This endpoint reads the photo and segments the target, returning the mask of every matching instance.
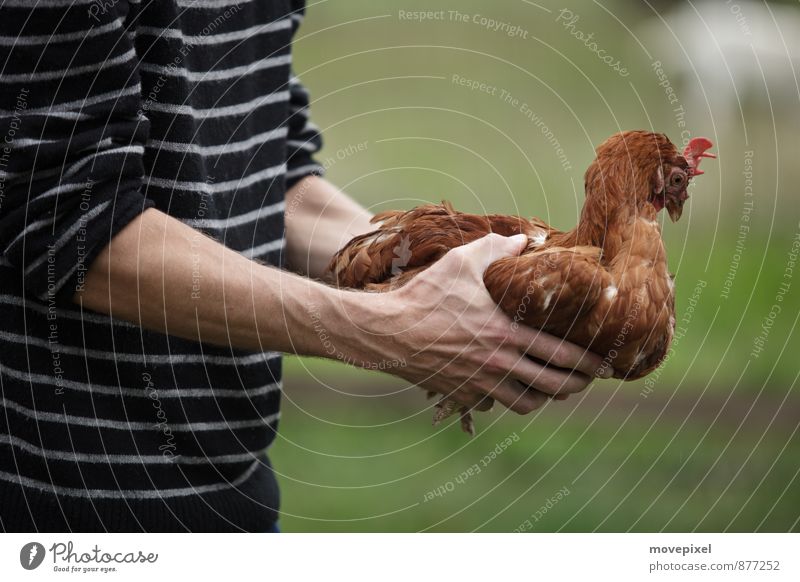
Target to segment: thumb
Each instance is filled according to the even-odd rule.
[[[528,238],[525,234],[520,234],[508,237],[493,233],[485,236],[463,247],[469,254],[470,259],[474,261],[481,274],[485,272],[489,265],[498,260],[503,258],[517,256],[525,249],[528,243]]]

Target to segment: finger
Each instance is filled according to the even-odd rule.
[[[527,414],[539,408],[547,402],[550,398],[545,394],[535,390],[530,390],[516,381],[512,380],[506,380],[499,383],[488,392],[490,396],[511,410],[520,414]]]
[[[492,409],[494,405],[494,399],[488,396],[483,396],[480,400],[473,408],[482,411],[488,411]]]
[[[549,395],[576,393],[582,391],[591,383],[592,377],[573,370],[566,370],[545,366],[533,361],[525,356],[521,356],[510,362],[508,367],[510,375],[524,384],[532,387]]]
[[[482,238],[452,250],[447,253],[464,262],[470,262],[482,276],[491,263],[503,258],[519,255],[528,243],[527,235],[521,234],[507,237],[494,233],[490,233]]]
[[[547,394],[543,392],[541,393],[546,395],[546,397],[552,400],[557,400],[561,401],[566,400],[569,398],[569,394],[565,393],[553,394],[555,395]],[[537,389],[529,386],[526,388],[529,390],[535,390]]]
[[[576,370],[592,377],[611,378],[614,372],[613,368],[598,355],[581,346],[572,343],[542,331],[524,326],[520,326],[514,336],[518,341],[517,346],[530,355],[535,357],[549,365],[571,370]]]

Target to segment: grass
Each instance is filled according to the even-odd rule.
[[[421,399],[405,406],[383,402],[357,410],[331,403],[327,397],[306,394],[304,406],[287,405],[280,440],[272,452],[284,492],[282,524],[289,531],[512,531],[520,526],[566,486],[570,493],[533,525],[533,531],[756,531],[797,530],[799,485],[796,479],[800,439],[788,418],[767,428],[768,423],[752,422],[742,429],[724,418],[711,423],[691,414],[683,417],[673,408],[645,411],[612,400],[611,409],[601,410],[609,394],[595,396],[568,409],[549,407],[530,419],[495,413],[479,417],[480,436],[469,441],[454,425],[438,431],[430,429]],[[520,438],[491,460],[486,460],[499,443],[513,434]],[[458,483],[457,478],[477,463],[481,470]],[[337,428],[309,417],[309,412],[337,422]],[[390,427],[365,428],[364,424],[392,423]],[[406,421],[400,419],[416,411],[422,414]],[[315,389],[310,386],[295,386],[294,391]],[[445,487],[443,496],[429,493]]]

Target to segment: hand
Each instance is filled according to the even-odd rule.
[[[540,331],[522,326],[512,328],[512,320],[499,309],[484,286],[483,275],[488,265],[498,259],[519,254],[528,242],[524,236],[507,237],[491,234],[481,239],[450,251],[441,260],[396,291],[362,297],[361,308],[374,312],[364,324],[365,331],[359,351],[376,361],[388,358],[406,362],[404,367],[386,370],[426,389],[441,393],[466,406],[483,410],[490,408],[494,398],[517,413],[526,414],[542,406],[549,398],[579,392],[587,386],[595,374],[610,377],[612,370],[603,367],[601,358],[585,349]],[[541,364],[529,359],[527,354],[546,364]]]

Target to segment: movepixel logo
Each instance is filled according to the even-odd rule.
[[[23,546],[20,552],[20,562],[22,567],[27,570],[33,570],[40,566],[44,559],[46,552],[44,546],[37,542],[29,542]]]

